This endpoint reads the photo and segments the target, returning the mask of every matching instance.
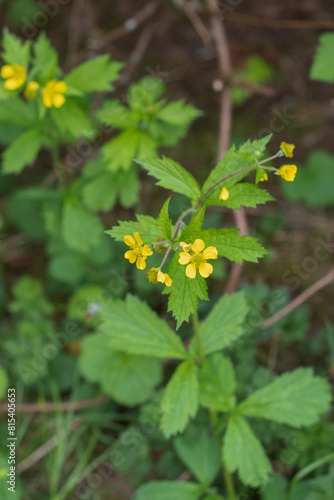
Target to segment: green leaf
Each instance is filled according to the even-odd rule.
[[[264,204],[268,201],[275,200],[266,190],[259,188],[253,184],[245,183],[240,183],[232,186],[229,190],[229,197],[226,201],[222,201],[217,197],[211,195],[207,197],[206,202],[209,205],[213,205],[226,206],[227,208],[240,210],[241,206],[250,207],[254,208],[260,204]]]
[[[199,326],[203,349],[205,354],[208,354],[228,347],[238,340],[244,332],[242,325],[249,311],[244,292],[235,292],[237,293],[223,295],[211,311],[207,317]],[[193,340],[191,346],[191,352],[194,353],[196,348]]]
[[[43,139],[43,135],[41,131],[37,129],[31,129],[24,133],[15,140],[12,143],[5,151],[3,155],[3,173],[20,173],[25,166],[30,165],[34,162],[42,145]]]
[[[94,134],[94,130],[92,124],[88,119],[85,112],[76,102],[69,98],[67,98],[65,104],[60,108],[51,108],[50,113],[53,121],[60,131],[67,136],[75,139],[82,136],[89,139],[93,138]]]
[[[132,235],[134,232],[138,232],[144,243],[145,244],[152,244],[160,235],[157,223],[157,220],[150,216],[142,215],[136,215],[137,221],[118,221],[119,225],[114,227],[110,230],[106,231],[105,232],[117,241],[124,242],[124,235]]]
[[[2,54],[2,57],[5,63],[11,65],[15,64],[20,65],[27,68],[29,63],[30,58],[30,54],[31,42],[29,41],[22,43],[20,39],[14,35],[13,36],[6,27],[4,30],[2,45],[4,50]]]
[[[166,387],[161,405],[162,411],[161,428],[166,438],[184,430],[190,418],[195,417],[198,407],[198,390],[197,367],[192,361],[184,361],[178,366]]]
[[[236,402],[235,391],[236,387],[234,370],[230,359],[226,358],[220,353],[215,353],[204,359],[204,360],[199,369],[199,384],[200,390],[199,394],[200,404],[214,411],[229,412],[235,407]]]
[[[252,141],[249,140],[245,143],[239,148],[239,154],[247,158],[252,159],[256,162],[260,160],[265,152],[267,145],[271,139],[273,134],[269,134],[261,139],[259,139]]]
[[[65,200],[63,212],[62,232],[65,241],[68,246],[83,253],[87,253],[93,250],[99,243],[103,231],[103,227],[99,219],[85,208],[83,206],[75,197],[68,197]]]
[[[121,171],[117,172],[117,175],[119,187],[119,200],[122,206],[128,209],[138,203],[141,185],[136,165],[132,165],[127,171]]]
[[[56,280],[73,286],[77,284],[81,281],[85,274],[86,270],[86,266],[81,256],[76,253],[68,252],[67,253],[54,256],[49,263],[49,270],[50,276]]]
[[[33,108],[29,103],[25,102],[17,97],[11,97],[6,100],[1,102],[0,111],[0,121],[7,123],[12,123],[26,127],[31,127],[37,120],[35,112]]]
[[[136,123],[136,121],[131,115],[130,111],[123,105],[117,100],[105,100],[100,110],[96,114],[99,121],[109,126],[111,126],[121,130],[133,127]]]
[[[161,376],[161,370],[159,362],[157,360],[143,356],[133,356],[128,354],[113,351],[108,344],[109,340],[109,336],[104,334],[93,334],[84,339],[79,364],[81,373],[89,380],[93,382],[99,382],[102,386],[103,390],[121,404],[132,405],[137,405],[142,403],[147,400],[155,386],[160,382]]]
[[[168,210],[171,197],[169,197],[164,204],[160,212],[157,224],[161,237],[162,237],[168,240],[171,238],[172,226],[172,222],[169,217],[169,213]]]
[[[241,417],[237,415],[233,415],[229,419],[226,433],[224,437],[223,450],[223,456],[226,466],[230,473],[237,471],[241,481],[245,484],[255,488],[265,484],[267,481],[271,467],[270,462],[261,444],[254,434],[248,423]]]
[[[193,243],[199,236],[202,232],[201,230],[203,222],[206,209],[206,207],[202,207],[197,213],[195,216],[186,227],[182,231],[179,239],[180,241],[184,241],[187,243]]]
[[[328,411],[331,399],[330,390],[328,384],[325,379],[313,375],[312,369],[308,368],[299,368],[292,372],[283,374],[270,384],[255,392],[239,405],[238,412],[248,416],[265,418],[277,422],[287,424],[294,427],[308,426],[313,424],[318,421],[320,415]]]
[[[186,358],[186,351],[180,339],[168,326],[146,303],[141,301],[135,296],[128,295],[125,301],[119,301],[104,307],[101,312],[101,316],[103,323],[101,328],[104,332],[109,334],[109,344],[113,349],[127,352],[131,354],[146,355],[162,358],[170,358],[182,359]]]
[[[122,169],[127,171],[130,167],[132,162],[136,155],[139,145],[141,134],[141,132],[135,129],[127,129],[114,138],[103,146],[102,150],[104,159],[108,170],[115,171]]]
[[[0,398],[3,398],[7,392],[7,390],[9,386],[9,380],[6,372],[2,366],[0,364]]]
[[[90,180],[83,186],[82,193],[83,199],[88,208],[94,211],[104,210],[105,211],[112,209],[116,201],[118,190],[117,191],[118,185],[115,174],[110,172],[104,172]]]
[[[173,481],[153,481],[141,486],[137,491],[135,495],[134,500],[180,500],[198,500],[202,494],[202,488],[197,484],[189,482]]]
[[[199,185],[191,173],[186,170],[178,163],[170,159],[163,156],[162,159],[154,158],[150,158],[143,160],[139,159],[135,161],[148,171],[149,175],[154,176],[158,181],[156,184],[165,188],[170,189],[178,193],[183,194],[193,200],[198,200],[201,193]]]
[[[193,106],[189,104],[185,104],[183,100],[180,100],[169,103],[165,106],[157,113],[157,117],[166,122],[175,125],[188,125],[195,119],[201,115],[202,113]]]
[[[261,497],[260,495],[261,500],[281,500],[286,498],[286,494],[288,482],[286,478],[282,476],[276,476],[264,487],[266,488],[261,489]]]
[[[196,278],[192,279],[188,278],[185,273],[186,266],[178,264],[179,252],[177,252],[172,259],[169,269],[169,274],[173,281],[173,286],[164,291],[169,294],[168,307],[168,311],[172,311],[173,315],[177,321],[177,329],[185,321],[189,321],[189,315],[197,312],[198,303],[198,299],[204,300],[208,300],[207,287],[206,280],[197,273]]]
[[[323,33],[319,38],[319,44],[317,48],[316,55],[311,68],[310,73],[310,78],[313,80],[320,80],[324,82],[333,83],[334,81],[334,68],[332,62],[334,47],[334,33],[329,32],[327,33]]]
[[[44,32],[42,32],[39,36],[37,40],[34,44],[34,54],[33,63],[34,79],[37,78],[39,82],[43,85],[52,80],[56,78],[59,71],[58,66],[58,55],[56,51],[52,46]]]
[[[252,262],[258,262],[258,259],[262,257],[268,253],[255,238],[247,236],[239,235],[239,229],[210,229],[208,230],[204,230],[199,237],[203,239],[207,246],[214,246],[217,248],[219,257],[224,257],[234,262],[241,263],[245,260]]]
[[[105,54],[97,57],[96,58],[85,62],[75,68],[66,76],[65,81],[70,88],[72,87],[79,91],[87,93],[91,92],[106,91],[112,90],[111,82],[117,79],[120,70],[123,65],[117,62],[111,61],[109,55]]]
[[[188,426],[188,427],[185,433],[174,438],[174,445],[179,457],[203,486],[209,486],[214,480],[221,466],[221,452],[217,437],[213,435],[210,435],[206,429]]]
[[[146,76],[136,83],[131,85],[129,90],[128,99],[129,106],[134,110],[138,110],[142,111],[146,109],[150,106],[156,104],[157,101],[161,96],[164,91],[164,85],[161,81],[156,78],[150,76]]]

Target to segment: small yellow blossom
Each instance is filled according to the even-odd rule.
[[[5,79],[4,87],[9,90],[15,90],[21,87],[24,83],[26,79],[26,69],[22,66],[14,64],[16,65],[6,65],[2,66],[1,71],[1,77]]]
[[[39,89],[39,85],[36,81],[32,81],[28,83],[24,92],[24,95],[26,99],[31,100],[35,98],[36,98],[38,89]]]
[[[226,187],[223,187],[221,191],[219,196],[219,200],[221,200],[226,201],[229,197],[229,192]]]
[[[295,145],[293,144],[289,144],[285,142],[282,142],[280,146],[281,151],[283,152],[286,157],[292,158],[293,156],[293,150],[295,149]]]
[[[278,171],[278,173],[284,180],[292,182],[293,181],[294,181],[297,171],[297,169],[296,165],[283,165]]]
[[[187,244],[184,242],[180,242],[179,244],[183,250],[185,252],[189,252],[190,248],[191,248],[191,244]]]
[[[162,272],[160,269],[156,268],[150,268],[147,273],[148,280],[152,283],[156,283],[158,282],[165,283],[166,286],[170,287],[172,284],[172,280],[169,276],[168,274]]]
[[[67,86],[65,82],[61,81],[52,80],[46,84],[43,90],[43,101],[44,105],[48,108],[54,107],[59,108],[64,104],[66,99],[63,94],[67,91]]]
[[[203,240],[197,238],[191,246],[192,254],[187,251],[181,253],[178,262],[183,265],[187,264],[186,271],[186,275],[190,278],[195,278],[196,276],[197,268],[202,277],[206,278],[212,273],[213,269],[212,265],[206,262],[206,260],[211,259],[217,259],[218,255],[218,252],[216,248],[212,246],[205,248],[205,244]]]
[[[144,245],[142,248],[143,242],[140,237],[138,232],[133,232],[133,236],[129,235],[124,236],[124,240],[125,244],[131,248],[131,249],[124,254],[125,258],[129,260],[131,264],[136,263],[137,268],[141,270],[146,268],[146,262],[147,257],[153,254],[148,245]]]
[[[261,177],[260,182],[267,181],[268,181],[268,177],[267,173],[264,173],[262,179]]]

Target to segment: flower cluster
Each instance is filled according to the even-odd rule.
[[[186,274],[189,278],[193,279],[196,277],[197,269],[202,277],[207,278],[213,271],[212,265],[205,261],[212,259],[217,259],[218,255],[218,251],[214,246],[210,246],[206,248],[204,241],[200,239],[196,239],[194,243],[190,245],[183,242],[180,243],[180,245],[184,251],[180,253],[178,262],[182,265],[187,265],[186,270]],[[192,253],[189,253],[191,249]]]
[[[67,90],[67,84],[63,81],[52,80],[47,83],[42,90],[42,100],[45,107],[50,108],[52,107],[59,108],[65,103],[66,99],[64,95]],[[2,66],[0,74],[5,81],[4,86],[7,90],[13,91],[18,89],[23,86],[27,78],[27,71],[25,67],[13,64],[15,65],[6,65]],[[40,86],[39,82],[33,81],[28,82],[24,91],[24,95],[27,100],[31,100],[37,97]]]

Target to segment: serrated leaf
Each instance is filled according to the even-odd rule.
[[[182,359],[186,358],[186,351],[180,339],[168,326],[146,303],[141,301],[136,297],[128,295],[125,301],[119,301],[104,307],[101,313],[102,324],[101,330],[109,335],[109,344],[113,349],[127,352],[131,354],[152,356],[160,358],[169,358]]]
[[[249,140],[245,143],[239,148],[239,154],[241,153],[242,154],[246,153],[251,158],[255,161],[259,161],[263,155],[266,149],[266,147],[268,143],[271,139],[273,134],[269,134],[261,139],[259,139],[252,141]]]
[[[63,210],[62,233],[65,241],[68,246],[83,253],[87,253],[93,250],[99,243],[103,231],[103,227],[99,219],[85,208],[76,198],[68,197],[65,201]]]
[[[6,27],[4,30],[2,45],[4,50],[1,55],[6,64],[12,65],[15,64],[20,65],[27,68],[30,58],[30,54],[31,42],[29,41],[22,43],[20,39],[14,35],[10,33]]]
[[[332,62],[334,47],[334,34],[330,32],[324,33],[319,37],[319,44],[317,48],[316,55],[313,62],[310,72],[310,78],[313,80],[319,80],[330,83],[334,83],[334,68]]]
[[[201,115],[202,113],[193,106],[189,104],[185,104],[184,100],[180,100],[169,103],[160,110],[157,115],[161,120],[174,125],[188,125],[195,119]]]
[[[183,194],[193,200],[199,199],[201,193],[199,185],[191,173],[186,170],[178,163],[170,159],[163,156],[162,159],[156,158],[149,158],[144,160],[138,159],[135,161],[147,170],[150,175],[158,179],[157,185],[161,186],[167,189],[170,189],[178,193]]]
[[[172,311],[173,315],[177,321],[177,330],[184,321],[188,321],[190,315],[197,312],[198,300],[208,300],[207,287],[206,280],[197,273],[196,278],[192,279],[188,278],[185,273],[185,266],[178,264],[179,252],[177,252],[174,256],[170,264],[168,275],[173,279],[173,286],[164,291],[169,294],[168,307],[168,311]]]
[[[150,76],[146,76],[138,82],[131,85],[129,89],[128,100],[129,106],[134,110],[144,110],[148,107],[155,104],[164,92],[165,87],[162,81]]]
[[[12,123],[26,127],[31,127],[36,121],[36,115],[33,108],[26,102],[16,97],[11,97],[6,100],[1,102],[0,111],[0,121],[7,123]]]
[[[137,153],[142,132],[135,129],[127,129],[114,138],[103,146],[102,151],[104,160],[109,171],[116,171],[121,169],[126,170],[130,169],[131,164]]]
[[[208,354],[228,347],[238,340],[244,332],[242,325],[249,311],[249,308],[245,296],[243,292],[235,292],[237,293],[222,296],[213,308],[205,320],[199,325],[203,351]],[[193,355],[196,351],[196,346],[193,340],[190,347],[190,351]]]
[[[99,121],[107,125],[123,130],[135,125],[136,121],[131,115],[130,111],[122,104],[117,100],[105,100],[100,110],[96,114]]]
[[[238,409],[239,413],[249,416],[264,418],[295,427],[308,426],[313,424],[318,421],[320,415],[326,412],[330,406],[331,396],[329,386],[325,379],[313,375],[312,369],[308,368],[299,368],[292,372],[283,374],[270,384],[254,393],[239,405]]]
[[[198,407],[198,390],[197,367],[192,361],[185,361],[178,366],[166,387],[161,406],[162,411],[161,428],[166,438],[176,434],[184,430],[190,418],[195,417]]]
[[[5,151],[3,155],[3,173],[20,173],[24,167],[32,164],[35,160],[42,145],[43,137],[41,130],[35,129],[31,129],[24,133],[12,142],[10,146]]]
[[[136,215],[137,221],[118,221],[119,225],[114,227],[110,230],[104,232],[109,235],[117,241],[124,242],[124,235],[133,235],[134,232],[138,232],[144,243],[149,245],[153,243],[160,235],[157,223],[157,220],[150,216],[142,215]]]
[[[94,134],[94,130],[92,124],[88,119],[84,110],[71,98],[67,98],[65,104],[60,108],[51,108],[50,113],[53,121],[59,130],[66,136],[73,138],[77,138],[82,136],[86,138],[93,138]]]
[[[221,452],[217,437],[209,434],[207,430],[189,426],[184,434],[177,436],[174,440],[174,446],[180,458],[183,462],[190,470],[203,486],[209,486],[214,480],[221,466]]]
[[[90,381],[100,383],[104,392],[108,394],[121,404],[132,405],[137,405],[144,402],[150,395],[154,387],[160,382],[161,376],[161,368],[159,362],[155,359],[142,356],[134,356],[121,352],[116,352],[108,346],[109,336],[104,334],[93,334],[84,339],[82,346],[82,351],[79,364],[81,373]]]
[[[193,243],[198,236],[200,235],[206,209],[206,207],[202,207],[197,213],[186,227],[182,231],[180,238],[180,240],[184,241],[187,243]]]
[[[180,500],[198,500],[202,494],[203,491],[199,484],[189,482],[173,481],[153,481],[141,486],[137,491],[135,495],[134,500]]]
[[[38,78],[39,83],[43,85],[52,80],[56,78],[59,71],[58,66],[58,55],[56,51],[52,46],[45,33],[43,31],[39,36],[37,40],[34,44],[34,54],[33,63],[34,79]]]
[[[164,204],[160,212],[157,224],[161,237],[162,237],[168,240],[171,238],[172,224],[172,222],[169,217],[169,213],[168,210],[171,197],[169,197]]]
[[[235,376],[233,366],[230,359],[226,358],[220,353],[216,353],[204,359],[199,369],[199,397],[201,405],[214,411],[229,412],[234,408],[236,403],[235,390]]]
[[[106,54],[96,57],[96,58],[85,62],[75,68],[66,76],[65,81],[69,87],[72,87],[79,91],[87,93],[91,92],[108,91],[112,89],[111,83],[118,78],[119,72],[123,64],[110,60],[110,55]]]
[[[255,238],[247,236],[239,235],[239,229],[233,229],[214,229],[204,230],[199,237],[205,241],[206,246],[214,246],[217,248],[219,257],[224,257],[234,262],[241,263],[245,260],[252,262],[258,262],[258,259],[262,257],[268,253]]]
[[[82,193],[83,199],[88,208],[94,211],[105,210],[103,211],[111,210],[116,201],[118,189],[118,183],[115,174],[108,172],[104,172],[90,180],[83,186]]]
[[[223,448],[223,456],[226,466],[230,473],[237,471],[241,481],[245,484],[255,488],[265,484],[268,479],[269,473],[271,469],[270,462],[259,440],[257,439],[249,425],[243,418],[237,415],[232,415],[229,419],[226,433],[224,437]]]
[[[141,185],[140,180],[138,174],[138,170],[135,165],[131,165],[128,171],[119,171],[117,174],[119,186],[119,201],[123,207],[128,208],[133,206],[138,203]]]
[[[247,183],[239,183],[232,186],[229,190],[229,197],[226,201],[222,201],[217,197],[211,195],[207,197],[206,202],[209,205],[213,205],[226,206],[227,208],[240,210],[241,206],[250,207],[254,208],[260,204],[265,204],[266,202],[274,200],[274,199],[266,190],[258,188],[256,185]]]

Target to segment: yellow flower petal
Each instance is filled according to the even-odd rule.
[[[165,273],[165,284],[168,288],[169,287],[172,285],[172,280],[167,273],[166,275]]]
[[[54,83],[54,91],[58,93],[64,93],[66,92],[68,88],[66,83],[63,81],[59,81]]]
[[[184,251],[185,252],[189,252],[190,248],[191,248],[191,244],[188,244],[184,242],[180,242],[179,244]]]
[[[44,106],[48,108],[51,108],[53,104],[51,95],[43,90],[43,94],[42,98]]]
[[[128,250],[124,255],[125,258],[129,260],[132,265],[137,259],[137,256],[135,252],[132,250]]]
[[[138,269],[143,270],[146,268],[146,262],[144,258],[140,256],[138,256],[137,260],[136,265]]]
[[[293,144],[289,144],[285,142],[282,142],[280,146],[281,149],[285,156],[291,158],[293,157],[293,150],[295,149],[295,145]]]
[[[14,76],[13,78],[10,78],[5,81],[4,86],[7,90],[15,90],[21,86],[19,84],[18,86],[17,80]]]
[[[194,264],[189,264],[186,268],[186,276],[192,279],[196,277],[196,268]]]
[[[229,192],[226,187],[223,187],[221,191],[219,196],[219,200],[226,201],[229,197]]]
[[[57,93],[53,95],[53,99],[52,101],[55,108],[58,108],[62,107],[66,100],[64,96],[62,94],[58,93]]]
[[[163,283],[165,282],[165,274],[160,270],[158,270],[157,277],[157,281]]]
[[[285,180],[290,182],[294,181],[297,172],[297,168],[296,165],[284,165],[278,170],[278,174]]]
[[[196,239],[194,243],[191,246],[192,250],[196,253],[198,253],[202,251],[205,247],[205,244],[203,240],[201,239]]]
[[[208,247],[203,251],[203,257],[206,259],[217,259],[218,255],[218,251],[217,251],[216,247],[212,246]]]
[[[133,247],[137,244],[136,243],[134,239],[131,235],[125,235],[124,238],[124,242],[127,246],[132,247]]]
[[[153,253],[152,249],[151,251],[148,245],[144,245],[143,249],[142,250],[142,254],[143,258],[147,258],[147,256],[149,256],[153,254]]]
[[[200,275],[204,278],[207,278],[213,271],[213,267],[211,264],[207,263],[201,263],[199,267],[199,271]]]
[[[189,253],[185,252],[181,252],[179,256],[179,258],[178,262],[183,265],[187,264],[189,263],[191,259],[191,255]]]
[[[29,100],[34,99],[37,95],[37,91],[39,87],[39,86],[38,82],[34,81],[32,81],[28,83],[24,93],[25,98]]]
[[[267,173],[264,173],[262,179],[261,177],[260,182],[267,181],[268,181],[268,177]]]
[[[133,233],[138,245],[142,245],[143,243],[142,239],[140,237],[138,232],[135,232]]]
[[[5,79],[12,77],[15,73],[15,70],[13,66],[9,65],[3,65],[1,69],[1,77]]]

